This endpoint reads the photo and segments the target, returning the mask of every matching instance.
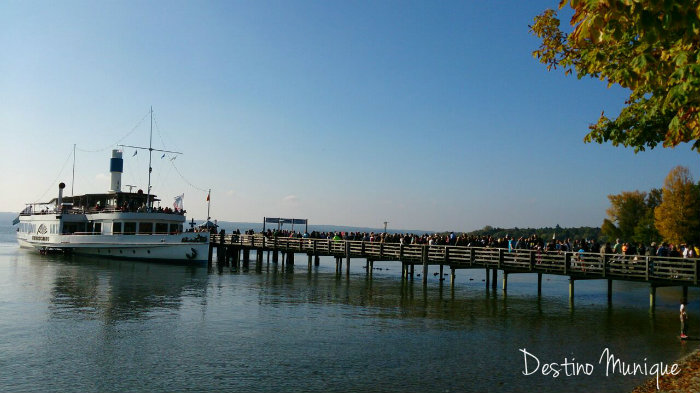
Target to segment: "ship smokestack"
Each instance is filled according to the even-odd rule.
[[[122,151],[114,149],[116,150],[112,150],[112,157],[110,161],[111,184],[109,192],[114,193],[121,192],[121,175],[123,171],[123,166]]]
[[[65,185],[62,181],[59,185],[59,190],[57,202],[56,211],[59,213],[63,212],[62,211],[62,206],[63,190],[65,187]]]

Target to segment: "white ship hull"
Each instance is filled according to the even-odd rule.
[[[208,257],[208,233],[187,233],[173,235],[132,235],[128,236],[102,235],[66,235],[44,236],[24,236],[18,235],[18,242],[21,248],[33,249],[38,251],[59,250],[81,255],[115,258],[150,260],[168,262],[183,262],[199,264],[207,263]],[[193,241],[196,237],[200,241]]]

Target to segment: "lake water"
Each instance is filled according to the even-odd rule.
[[[399,263],[376,263],[372,279],[368,279],[361,260],[352,260],[350,277],[337,277],[333,259],[321,259],[321,265],[308,271],[305,258],[298,257],[294,271],[280,270],[271,264],[259,272],[209,272],[203,268],[64,256],[43,256],[17,248],[12,227],[0,227],[0,390],[7,392],[214,391],[407,392],[538,392],[585,391],[626,392],[644,380],[646,376],[605,375],[605,365],[597,364],[604,348],[625,362],[670,363],[699,346],[697,341],[679,342],[678,289],[659,289],[656,312],[649,314],[647,285],[616,282],[612,307],[607,304],[606,281],[577,281],[574,306],[569,305],[566,277],[544,276],[542,298],[537,297],[536,275],[509,275],[508,292],[485,290],[483,270],[458,270],[454,288],[431,274],[426,291],[419,280],[402,281]],[[564,358],[594,365],[593,375],[564,376],[524,375],[523,347],[543,363],[564,362]],[[690,289],[691,336],[700,334],[700,292]]]

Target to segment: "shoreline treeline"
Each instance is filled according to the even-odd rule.
[[[487,226],[479,230],[468,232],[464,232],[467,236],[490,237],[495,239],[508,237],[516,239],[521,238],[527,238],[536,234],[538,238],[545,239],[566,239],[597,240],[597,241],[606,240],[602,236],[601,228],[595,227],[579,227],[565,228],[557,225],[554,227],[530,228],[503,228]],[[443,232],[439,235],[447,235],[451,232]]]
[[[625,241],[647,244],[654,242],[665,242],[673,244],[696,243],[700,240],[700,184],[694,183],[688,167],[678,166],[671,170],[667,176],[661,189],[653,189],[649,191],[624,191],[619,194],[608,195],[611,205],[607,212],[608,217],[604,221],[601,227],[602,235],[610,239],[615,239],[619,238]]]

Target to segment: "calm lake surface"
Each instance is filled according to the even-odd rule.
[[[542,298],[537,297],[536,275],[510,275],[507,295],[500,290],[485,291],[483,270],[458,270],[454,287],[430,273],[428,288],[424,291],[420,280],[402,282],[399,263],[376,263],[372,280],[367,279],[363,260],[352,260],[350,277],[336,277],[333,259],[325,259],[309,273],[305,257],[298,257],[293,271],[264,266],[262,273],[218,271],[180,266],[66,256],[42,256],[17,248],[12,226],[0,228],[0,390],[7,392],[217,391],[240,392],[304,391],[319,392],[562,392],[585,391],[626,392],[648,377],[642,376],[605,375],[605,365],[597,363],[605,347],[624,362],[670,363],[698,347],[698,341],[679,342],[678,310],[679,289],[659,289],[656,313],[649,314],[647,285],[616,282],[613,306],[607,306],[606,281],[577,281],[574,307],[569,304],[566,278],[544,275]],[[543,363],[564,362],[564,358],[594,365],[593,375],[564,376],[524,375],[523,347]],[[700,292],[690,289],[691,337],[700,334]]]

